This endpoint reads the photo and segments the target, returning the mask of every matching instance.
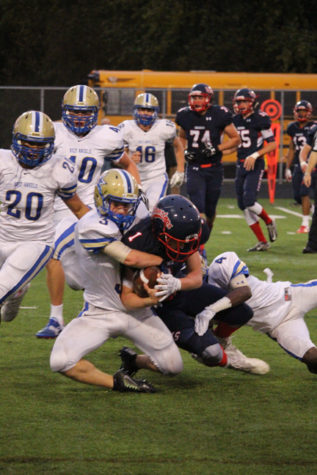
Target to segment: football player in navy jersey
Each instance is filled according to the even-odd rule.
[[[288,152],[285,158],[286,162],[285,177],[287,181],[292,181],[294,200],[302,206],[302,222],[300,228],[295,232],[300,233],[309,233],[309,223],[310,205],[309,188],[307,188],[303,182],[303,175],[307,165],[305,161],[300,162],[299,154],[307,142],[307,136],[316,123],[311,120],[312,112],[312,105],[307,100],[301,100],[295,104],[294,111],[294,115],[295,121],[289,124],[286,131],[290,138]],[[293,165],[293,174],[292,172],[290,166]]]
[[[302,252],[311,254],[313,253],[317,253],[317,175],[317,123],[316,126],[312,128],[307,137],[307,143],[303,148],[300,153],[300,161],[306,163],[308,155],[310,154],[308,162],[306,165],[303,182],[308,187],[312,186],[314,193],[314,201],[315,205],[311,225],[308,236],[308,240],[306,245]]]
[[[212,285],[203,282],[201,264],[198,248],[202,234],[201,221],[197,208],[186,198],[179,195],[169,195],[159,200],[150,217],[142,220],[127,232],[122,241],[131,248],[153,253],[163,258],[162,272],[155,287],[159,302],[155,310],[172,333],[177,345],[194,355],[199,361],[208,366],[227,366],[234,369],[257,374],[263,374],[270,370],[268,365],[261,360],[246,357],[231,344],[227,345],[230,335],[252,318],[252,310],[245,304],[234,307],[238,293],[244,292],[243,287],[228,293]],[[154,304],[147,298],[141,298],[134,293],[131,279],[124,278],[121,297],[124,305],[130,311]],[[124,347],[120,352],[123,363],[123,368],[133,373],[142,366],[142,358],[132,350]],[[217,321],[217,326],[214,332],[205,329],[201,332],[196,333],[194,317],[202,313]],[[132,270],[127,269],[128,273],[132,274]]]
[[[258,240],[256,245],[248,249],[248,251],[266,251],[270,246],[265,237],[260,225],[259,218],[263,219],[267,227],[269,238],[271,242],[275,241],[277,237],[277,232],[275,222],[267,213],[261,204],[257,202],[257,196],[260,189],[262,178],[264,171],[264,155],[276,149],[277,145],[275,142],[270,119],[266,113],[261,111],[254,111],[256,95],[251,89],[243,88],[235,92],[233,101],[234,107],[237,112],[233,119],[233,122],[241,137],[241,142],[238,148],[237,155],[238,156],[236,177],[235,182],[238,205],[244,213],[246,221]]]
[[[206,220],[211,232],[216,213],[216,207],[220,196],[223,177],[222,152],[227,149],[234,148],[240,143],[239,135],[232,122],[232,114],[225,106],[212,105],[213,91],[209,85],[200,83],[193,86],[189,94],[188,105],[177,112],[176,123],[179,127],[179,135],[184,145],[187,164],[186,176],[187,182],[187,192],[191,201],[195,204],[201,214]],[[223,133],[227,136],[228,140],[222,142]]]

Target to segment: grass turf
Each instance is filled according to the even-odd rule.
[[[239,329],[233,341],[248,355],[264,359],[271,365],[271,372],[263,376],[255,376],[219,368],[208,368],[198,364],[187,353],[182,351],[185,367],[182,375],[172,378],[153,373],[139,372],[156,386],[159,392],[151,395],[118,393],[80,384],[49,371],[49,356],[53,341],[36,339],[34,335],[47,321],[49,304],[44,272],[34,280],[22,306],[35,306],[35,309],[21,309],[17,320],[0,326],[0,370],[1,378],[0,401],[0,472],[11,474],[150,474],[294,474],[317,473],[316,450],[316,376],[308,372],[305,365],[288,356],[273,341],[249,328]],[[256,242],[244,219],[220,217],[229,214],[241,215],[233,200],[221,199],[218,209],[218,216],[207,249],[209,259],[225,250],[234,250],[248,264],[250,271],[259,277],[264,279],[263,269],[268,266],[274,271],[274,280],[306,281],[316,277],[317,255],[305,255],[301,253],[308,236],[292,234],[300,225],[300,218],[278,210],[281,206],[293,211],[290,200],[277,200],[273,206],[263,199],[268,212],[277,216],[279,237],[268,252],[250,254],[245,250]],[[88,357],[99,367],[111,373],[116,371],[120,364],[117,354],[122,345],[130,343],[123,338],[112,339]],[[64,320],[68,321],[78,313],[82,304],[82,294],[66,288]],[[317,308],[306,317],[312,340],[317,341]]]

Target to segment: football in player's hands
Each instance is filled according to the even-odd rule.
[[[133,277],[133,291],[140,297],[144,298],[148,296],[148,294],[144,287],[145,282],[150,288],[154,288],[157,283],[157,279],[161,272],[160,268],[156,266],[150,266],[136,271]]]

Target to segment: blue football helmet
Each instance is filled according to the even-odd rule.
[[[237,90],[234,95],[233,104],[234,111],[235,113],[239,113],[243,115],[247,115],[253,112],[254,108],[254,105],[257,97],[254,91],[248,88],[244,88]],[[247,102],[247,105],[242,105],[241,102]]]
[[[295,104],[293,112],[294,112],[294,118],[299,122],[306,122],[311,119],[313,108],[311,104],[311,103],[306,100],[300,100]]]
[[[135,214],[140,201],[138,184],[133,176],[125,170],[116,169],[112,169],[104,172],[101,176],[95,188],[94,198],[96,207],[98,212],[101,216],[105,216],[117,224],[120,230],[126,230],[131,226],[135,218]],[[114,212],[111,208],[111,202],[125,204],[127,208],[127,214],[121,214]]]
[[[146,126],[150,126],[154,123],[158,116],[159,108],[159,104],[157,98],[153,94],[147,93],[142,93],[137,96],[134,103],[133,111],[133,115],[136,122],[141,125]],[[151,114],[145,113],[141,110],[144,109],[151,112]]]
[[[52,120],[45,114],[39,111],[27,111],[17,118],[13,127],[13,136],[11,149],[14,155],[20,164],[29,168],[34,168],[45,163],[53,155],[54,149],[55,132]]]
[[[77,85],[68,89],[63,97],[62,106],[62,120],[65,126],[71,131],[77,135],[85,135],[96,126],[98,117],[99,103],[99,98],[95,91],[90,87],[83,85]]]
[[[208,85],[203,83],[199,83],[192,86],[191,90],[188,96],[188,104],[192,111],[200,113],[207,110],[211,104],[214,94],[212,88]]]
[[[188,257],[197,251],[199,247],[201,235],[201,219],[198,211],[194,204],[186,198],[180,195],[167,195],[159,200],[154,209],[151,216],[152,226],[153,232],[159,241],[164,245],[166,254],[168,258],[174,261],[181,262],[185,261]]]

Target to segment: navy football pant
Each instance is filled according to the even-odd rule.
[[[205,283],[198,289],[187,291],[179,292],[172,300],[164,302],[162,306],[158,307],[156,311],[172,333],[175,341],[178,346],[190,352],[201,356],[204,350],[208,347],[218,343],[217,339],[209,329],[203,336],[199,336],[195,333],[194,326],[194,317],[206,307],[218,300],[227,294],[227,292],[210,284]],[[248,322],[253,316],[252,310],[247,304],[243,304],[217,313],[216,321],[226,322],[228,325],[241,326]]]
[[[216,212],[216,207],[220,196],[223,179],[223,168],[222,164],[213,166],[209,168],[202,168],[198,165],[188,164],[186,173],[187,187],[187,192],[190,199],[196,206],[200,213],[204,213],[209,218],[213,218]]]

